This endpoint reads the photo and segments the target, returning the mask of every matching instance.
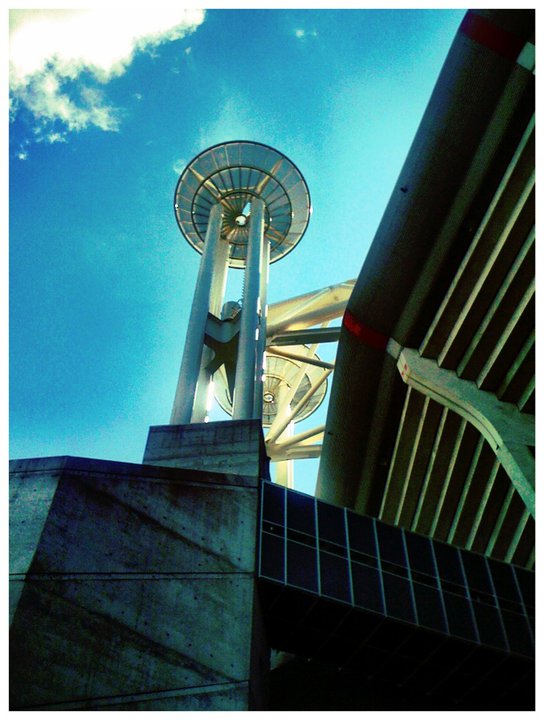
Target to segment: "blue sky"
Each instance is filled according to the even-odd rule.
[[[28,13],[12,16],[10,132],[10,458],[67,454],[140,463],[149,425],[168,423],[177,377],[199,258],[178,231],[172,207],[175,184],[185,165],[204,148],[222,141],[248,139],[271,145],[288,156],[303,172],[311,193],[313,212],[307,232],[293,252],[270,268],[270,303],[357,276],[464,11],[460,10],[256,10],[164,11],[135,10],[129,27],[121,11],[111,10],[100,18]],[[297,472],[299,490],[313,491],[317,461],[306,461],[305,469]],[[239,298],[239,271],[229,287],[230,299]],[[324,408],[298,429],[323,423]],[[332,361],[335,348],[322,346],[318,354]]]

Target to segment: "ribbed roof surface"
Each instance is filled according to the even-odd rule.
[[[359,330],[357,335],[344,321],[332,389],[317,490],[319,496],[423,534],[529,568],[534,568],[534,520],[492,447],[472,423],[444,404],[403,382],[393,357],[386,350],[388,340],[417,351],[421,357],[531,418],[535,412],[534,347],[535,340],[534,273],[534,75],[520,55],[507,54],[487,40],[494,35],[530,52],[534,39],[534,17],[531,11],[480,11],[468,13],[451,50],[348,305],[348,312]]]
[[[524,413],[535,413],[534,309],[534,124],[532,120],[465,253],[419,347],[419,353],[504,401],[515,404]],[[380,518],[467,548],[524,565],[533,563],[534,522],[490,446],[473,426],[454,412],[408,386],[404,390],[404,403],[379,512]]]

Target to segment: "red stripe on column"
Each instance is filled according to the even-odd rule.
[[[460,27],[460,31],[476,42],[484,46],[498,54],[515,62],[525,44],[525,40],[498,26],[486,18],[469,11],[465,16]]]
[[[346,310],[343,319],[343,325],[348,331],[352,335],[365,344],[380,350],[386,351],[389,338],[380,332],[373,329],[360,322],[349,310]]]

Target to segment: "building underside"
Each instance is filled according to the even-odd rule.
[[[534,216],[534,14],[530,11],[469,11],[457,34],[347,306],[340,335],[317,484],[317,496],[415,532],[534,570]]]
[[[477,11],[467,13],[457,34],[352,293],[343,318],[323,440],[316,497],[446,544],[535,571],[534,476],[535,351],[534,16],[532,11]],[[282,663],[272,672],[272,704],[286,710],[285,692],[289,689],[290,709],[454,709],[446,697],[432,699],[430,685],[418,691],[412,686],[390,685],[385,693],[371,678],[377,673],[333,668],[317,653],[310,662],[297,656]],[[521,687],[505,694],[497,709],[532,708],[533,690]],[[490,710],[502,685],[499,674],[469,705]],[[453,684],[459,690],[454,657],[450,657]],[[390,667],[386,674],[390,683],[396,672]],[[341,706],[339,697],[351,699]]]

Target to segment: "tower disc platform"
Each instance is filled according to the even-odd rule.
[[[302,237],[308,224],[311,211],[310,195],[305,181],[299,170],[287,157],[267,145],[246,141],[234,141],[216,145],[204,151],[191,161],[178,180],[175,192],[174,206],[177,222],[184,237],[199,253],[203,252],[210,211],[214,204],[218,202],[223,206],[223,215],[221,235],[229,241],[229,267],[244,269],[246,262],[252,199],[261,198],[265,204],[264,236],[270,243],[270,262],[275,262],[292,250]]]
[[[290,390],[292,385],[297,384],[297,388],[291,403],[292,408],[296,407],[308,392],[312,386],[316,385],[326,371],[321,367],[311,364],[306,364],[301,380],[298,376],[304,363],[300,360],[289,359],[275,354],[273,350],[267,349],[266,362],[263,371],[263,390],[262,421],[263,427],[270,427],[274,421],[281,407],[282,395]],[[228,414],[232,414],[232,399],[226,374],[223,367],[215,376],[215,398],[222,409]],[[328,384],[325,380],[299,409],[294,418],[294,422],[300,422],[314,413],[324,400]],[[319,360],[318,354],[312,353],[309,357],[310,362]],[[299,350],[297,346],[283,348],[289,351]]]

